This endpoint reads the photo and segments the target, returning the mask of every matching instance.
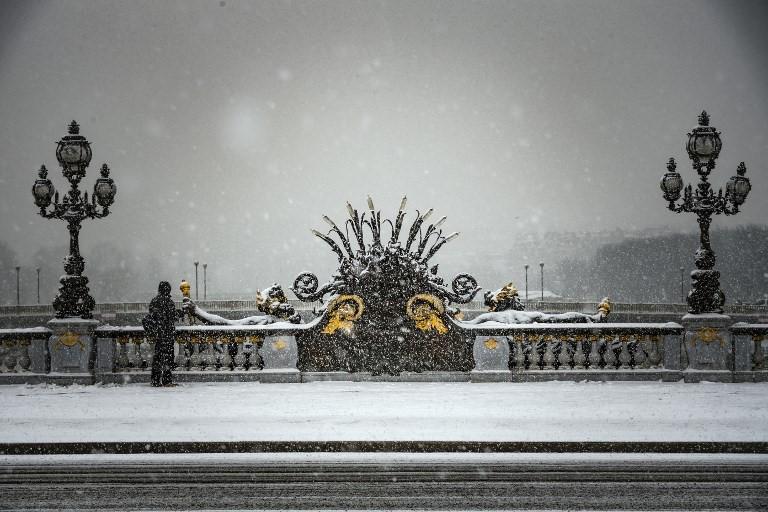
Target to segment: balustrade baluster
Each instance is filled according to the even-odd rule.
[[[761,370],[764,368],[764,364],[765,358],[762,343],[765,336],[759,335],[753,335],[752,339],[754,346],[754,350],[752,359],[753,365],[753,370]]]
[[[635,368],[641,368],[646,369],[648,368],[646,352],[646,348],[648,344],[647,338],[649,337],[640,335],[635,335],[633,344],[634,350],[632,354]]]
[[[129,367],[130,363],[128,356],[128,339],[124,337],[118,337],[117,342],[119,346],[119,350],[118,357],[116,363],[118,370],[124,370]]]
[[[222,368],[223,364],[222,363],[223,349],[224,345],[222,341],[224,339],[221,337],[214,337],[211,341],[211,354],[213,359],[213,363],[210,369],[217,371]]]
[[[557,356],[557,360],[559,364],[558,367],[561,370],[566,370],[570,369],[570,356],[569,345],[567,336],[563,336],[559,338],[560,349]]]
[[[17,357],[17,353],[16,344],[13,340],[9,340],[4,343],[6,350],[6,354],[3,360],[3,364],[6,372],[11,373],[16,373]]]
[[[140,350],[140,354],[143,360],[143,368],[151,368],[152,363],[154,356],[154,344],[149,342],[151,341],[147,337],[142,338],[139,346]]]
[[[546,342],[543,335],[539,335],[535,337],[535,343],[533,339],[531,341],[531,349],[529,353],[529,357],[533,356],[535,363],[535,367],[539,369],[543,369],[545,365],[544,359],[544,355],[546,347]]]
[[[631,359],[632,357],[629,348],[629,335],[621,335],[617,338],[619,339],[620,347],[619,357],[618,359],[620,364],[619,368],[623,370],[630,368]]]
[[[142,338],[136,339],[130,339],[131,348],[129,358],[131,367],[135,369],[141,369],[144,362],[141,355],[140,350],[140,346]]]
[[[226,337],[222,337],[222,346],[224,351],[220,359],[221,363],[221,366],[223,369],[232,370],[233,362],[232,357],[230,353],[231,340]]]
[[[187,340],[182,337],[177,337],[175,345],[176,354],[175,361],[175,366],[177,370],[185,370],[187,365],[188,359],[186,352],[186,342]]]
[[[216,359],[214,352],[214,340],[209,338],[207,341],[203,358],[203,363],[208,370],[215,369]]]
[[[197,337],[193,337],[191,340],[192,346],[192,354],[190,357],[191,369],[198,370],[202,369],[203,360],[200,351],[200,345],[201,340]]]
[[[514,347],[515,351],[514,356],[514,364],[516,370],[524,370],[526,367],[526,356],[523,347],[523,343],[522,336],[516,335],[514,339]]]
[[[659,350],[661,339],[660,335],[651,335],[650,338],[651,350],[648,356],[648,360],[652,368],[658,368],[662,360],[662,355],[660,350]]]
[[[595,370],[600,368],[601,358],[599,349],[600,347],[600,338],[596,335],[589,335],[590,346],[590,352],[588,358],[589,365],[589,369],[593,369]]]
[[[245,339],[242,337],[236,337],[235,341],[237,349],[237,352],[234,358],[235,369],[240,370],[245,370],[246,358],[244,351],[244,345]]]
[[[586,357],[583,350],[583,344],[585,340],[584,336],[579,334],[574,337],[575,347],[575,351],[573,355],[573,359],[574,369],[582,370],[585,369]]]
[[[615,340],[613,336],[608,336],[604,338],[605,344],[605,349],[603,353],[603,357],[605,364],[604,369],[608,370],[612,370],[616,369],[616,365],[617,361],[616,356],[614,350],[614,344]]]
[[[18,339],[19,353],[18,363],[19,371],[24,372],[28,372],[31,365],[31,359],[28,350],[32,340],[26,339]]]
[[[553,350],[554,341],[551,335],[545,335],[543,341],[545,346],[545,350],[542,358],[544,370],[550,370],[554,369],[554,363],[556,360]]]

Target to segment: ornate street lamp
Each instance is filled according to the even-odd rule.
[[[543,275],[544,263],[540,261],[539,266],[540,264],[541,278],[541,300],[543,303],[544,297],[544,273]]]
[[[683,181],[676,169],[676,161],[670,157],[667,167],[667,173],[661,178],[661,187],[665,198],[669,203],[668,208],[676,213],[691,212],[696,214],[700,230],[700,246],[695,255],[696,270],[691,273],[692,281],[691,289],[687,297],[689,312],[693,314],[710,313],[721,313],[725,298],[719,283],[720,272],[713,270],[716,259],[710,244],[709,228],[711,223],[711,216],[720,214],[736,215],[751,189],[749,179],[745,177],[746,169],[744,162],[739,163],[737,173],[727,182],[725,195],[721,188],[716,195],[707,179],[714,167],[722,146],[720,135],[714,127],[709,127],[709,115],[704,110],[698,118],[699,125],[689,133],[686,148],[694,170],[698,173],[700,180],[694,193],[690,184],[683,188]],[[682,191],[684,200],[677,203]]]
[[[57,143],[56,155],[63,175],[69,182],[71,187],[60,203],[58,193],[47,176],[48,171],[44,165],[39,169],[39,176],[32,188],[35,203],[40,209],[39,214],[46,218],[60,219],[66,221],[70,236],[70,245],[69,256],[65,258],[64,267],[66,275],[60,278],[61,287],[53,302],[57,318],[76,317],[91,319],[95,301],[89,294],[87,277],[83,276],[84,260],[80,254],[79,243],[79,233],[82,220],[106,217],[116,194],[116,187],[109,175],[110,170],[106,163],[101,166],[101,177],[96,180],[90,200],[87,192],[81,194],[78,184],[85,175],[92,156],[90,144],[85,137],[79,134],[79,125],[73,120],[68,129],[68,134]],[[53,208],[48,211],[53,199]]]

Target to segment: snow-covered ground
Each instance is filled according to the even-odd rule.
[[[145,384],[81,386],[28,385],[0,386],[0,442],[151,441],[326,441],[347,440],[370,441],[709,441],[768,441],[768,384],[749,384],[630,382],[588,383],[558,382],[530,383],[381,383],[319,382],[303,384],[217,383],[187,383],[175,388],[152,388]]]

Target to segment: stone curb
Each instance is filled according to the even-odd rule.
[[[355,452],[453,453],[680,453],[768,454],[768,442],[602,442],[598,441],[578,442],[516,442],[402,441],[228,441],[218,442],[212,441],[192,442],[85,442],[63,443],[0,443],[0,455],[116,454],[173,453],[256,453],[321,452],[332,453]]]

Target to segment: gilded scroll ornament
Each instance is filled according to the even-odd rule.
[[[417,294],[409,299],[406,305],[406,313],[415,323],[417,329],[425,332],[436,331],[440,334],[446,334],[448,330],[441,317],[445,312],[445,307],[442,301],[436,296],[429,294]]]
[[[485,347],[489,350],[494,350],[498,347],[498,343],[499,344],[497,340],[493,338],[490,338],[484,341],[484,343]]]
[[[340,295],[332,300],[329,304],[328,309],[328,315],[329,319],[322,331],[323,334],[333,334],[340,329],[349,334],[352,330],[355,321],[360,318],[365,308],[362,298],[356,295]]]

